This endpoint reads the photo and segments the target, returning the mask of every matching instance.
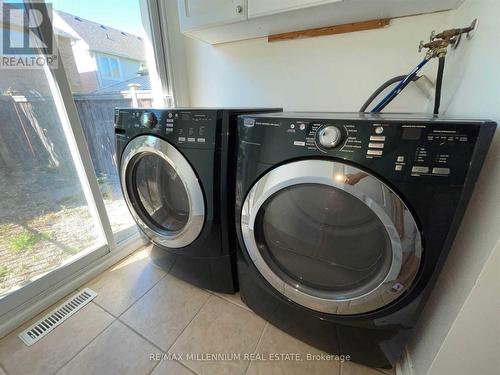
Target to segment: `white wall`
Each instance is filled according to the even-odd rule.
[[[453,366],[462,363],[472,364],[478,368],[489,366],[489,372],[474,372],[481,375],[500,372],[499,361],[487,361],[493,351],[500,354],[500,344],[491,337],[500,337],[498,310],[496,319],[482,310],[493,308],[493,304],[476,306],[476,318],[482,321],[471,320],[463,306],[484,267],[491,267],[487,262],[499,240],[500,216],[500,131],[496,135],[459,232],[441,275],[418,325],[410,349],[416,374],[470,374],[465,366],[457,373]],[[444,80],[443,107],[449,115],[462,116],[472,116],[490,118],[500,123],[500,24],[498,20],[500,13],[500,0],[469,0],[450,15],[449,26],[468,24],[474,16],[479,18],[479,28],[473,39],[465,42],[448,57]],[[467,337],[467,331],[463,330],[461,338],[455,326],[460,321],[460,328],[467,320],[470,330],[476,323],[478,331],[486,326],[490,327],[490,340],[486,337],[480,341],[473,341],[477,336]],[[495,284],[483,283],[477,285],[481,290],[475,292],[489,294],[492,300],[500,298],[496,284],[500,284],[498,268]],[[474,356],[462,351],[450,356],[450,348],[459,348],[457,340],[465,340],[471,350],[481,351],[483,356]],[[442,372],[447,363],[450,372]],[[432,365],[434,360],[438,367]]]
[[[184,69],[187,76],[183,90],[189,99],[181,104],[197,106],[282,106],[289,110],[334,111],[356,111],[375,88],[388,78],[407,72],[423,57],[417,50],[418,41],[428,38],[430,31],[467,25],[477,16],[480,23],[477,34],[471,41],[463,40],[460,47],[448,54],[443,88],[442,109],[449,115],[471,117],[486,117],[500,122],[500,21],[500,0],[467,0],[458,10],[393,20],[388,28],[377,30],[267,44],[267,39],[258,39],[213,46],[179,36],[174,20],[169,23],[169,31],[182,46],[185,59],[177,71]],[[453,248],[419,323],[409,347],[416,375],[468,374],[470,368],[481,369],[481,374],[496,370],[493,352],[500,353],[498,340],[471,342],[469,346],[462,345],[461,329],[473,330],[474,316],[481,316],[481,330],[491,327],[493,337],[500,337],[500,330],[494,314],[483,313],[490,306],[476,305],[475,301],[484,300],[489,296],[498,300],[498,269],[493,285],[490,281],[492,265],[488,262],[499,239],[500,217],[500,130],[494,141]],[[431,111],[432,104],[413,84],[386,110],[420,112]],[[177,13],[175,0],[169,0],[169,17],[175,17]],[[424,73],[434,80],[436,64],[425,67]],[[469,356],[454,350],[463,350],[474,345],[475,352]],[[478,281],[481,270],[488,276]]]
[[[500,307],[500,285],[499,281],[500,263],[500,243],[497,247],[486,263],[474,287],[466,300],[433,361],[429,370],[428,374],[437,375],[449,374],[458,375],[469,375],[473,374],[484,375],[498,375],[500,371],[500,359],[499,355],[500,339],[500,321],[499,317]]]
[[[442,29],[448,18],[448,11],[425,16],[411,17],[393,20],[390,27],[377,30],[281,42],[268,43],[266,38],[223,44],[215,47],[192,39],[187,39],[186,48],[187,70],[191,105],[202,106],[239,106],[243,105],[258,106],[282,106],[290,110],[334,111],[357,110],[376,87],[389,78],[409,72],[425,55],[417,51],[419,40],[428,38],[430,31]],[[427,107],[424,97],[415,87],[409,87],[408,92],[397,100],[397,111],[425,111]],[[425,71],[433,81],[435,76],[435,62],[431,62]]]

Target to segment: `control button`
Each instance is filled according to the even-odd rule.
[[[205,134],[205,126],[200,126],[198,132],[200,136],[204,136]]]
[[[395,167],[395,171],[402,171],[403,166],[401,165],[396,165]]]
[[[173,116],[171,112],[168,113],[168,118],[172,118],[172,116]]]
[[[370,148],[367,152],[367,155],[380,156],[382,156],[383,153],[382,150],[370,150]]]
[[[301,129],[299,130],[305,130],[306,126],[305,124],[300,124],[299,128]]]
[[[295,124],[292,123],[290,126],[291,129],[294,129],[295,128]]]
[[[197,138],[197,142],[200,143],[205,143],[206,141],[206,139],[204,138]]]
[[[441,174],[446,175],[450,174],[450,168],[435,167],[432,169],[432,173],[435,174]]]
[[[429,168],[424,166],[413,166],[412,171],[412,172],[419,173],[427,173],[429,172]]]
[[[369,143],[368,147],[371,148],[378,148],[380,149],[384,147],[384,143]]]
[[[397,162],[404,162],[404,156],[397,156]]]
[[[384,130],[385,129],[381,126],[379,126],[375,128],[375,133],[378,134],[382,134]]]
[[[384,142],[386,139],[386,137],[384,136],[370,136],[370,141],[375,141]]]
[[[178,137],[178,141],[181,142],[185,142],[186,140],[186,138],[184,137]]]
[[[342,136],[341,131],[337,127],[333,126],[325,126],[319,130],[319,134],[318,136],[319,142],[323,147],[328,148],[333,148],[339,144],[341,140]]]
[[[188,137],[187,140],[189,142],[196,142],[196,139],[194,138]]]
[[[294,143],[292,143],[296,146],[305,146],[306,144],[306,142],[304,141],[294,141]]]

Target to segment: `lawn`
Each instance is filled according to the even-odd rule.
[[[44,169],[29,173],[11,173],[7,176],[0,171],[0,190],[2,194],[0,201],[0,297],[9,291],[23,286],[61,265],[67,259],[97,243],[99,236],[99,230],[91,214],[76,176],[61,175],[57,170]],[[106,194],[105,202],[113,229],[118,230],[130,225],[130,216],[122,199]],[[104,190],[110,187],[103,185]]]

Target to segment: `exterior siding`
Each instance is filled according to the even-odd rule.
[[[73,52],[71,41],[69,38],[58,37],[57,42],[59,51],[61,58],[70,86],[72,92],[82,92],[82,84]]]

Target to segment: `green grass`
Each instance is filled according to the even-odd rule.
[[[52,233],[33,233],[28,231],[24,231],[16,235],[14,235],[7,239],[7,242],[11,251],[15,252],[15,253],[23,251],[31,251],[35,246],[38,242],[45,240],[50,240],[52,237]]]
[[[10,269],[7,267],[2,265],[1,267],[0,265],[0,279],[4,278],[6,276],[10,273]]]

